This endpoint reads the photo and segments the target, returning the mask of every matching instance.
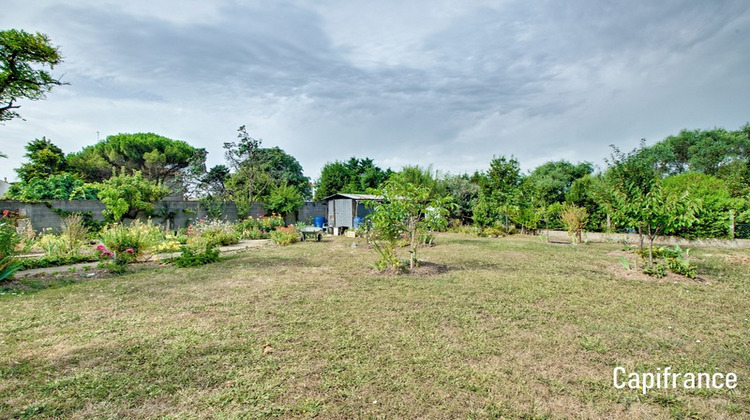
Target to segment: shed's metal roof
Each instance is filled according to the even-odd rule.
[[[378,200],[376,201],[382,200],[382,196],[373,195],[367,194],[353,194],[341,193],[337,193],[326,197],[323,199],[326,201],[337,198],[345,198],[357,200]]]

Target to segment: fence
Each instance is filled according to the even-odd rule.
[[[734,229],[735,238],[738,239],[750,239],[750,224],[735,224]]]

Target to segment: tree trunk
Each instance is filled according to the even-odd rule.
[[[653,243],[655,235],[652,234],[651,226],[649,224],[648,229],[648,234],[650,242],[649,247],[649,261],[650,265],[653,265]]]
[[[638,226],[639,242],[639,249],[642,251],[644,248],[644,239],[641,226]]]
[[[417,246],[418,246],[416,238],[417,234],[416,222],[412,219],[409,223],[409,228],[411,236],[411,241],[410,270],[415,268],[417,252]]]

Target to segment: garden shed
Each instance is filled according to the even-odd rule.
[[[329,231],[335,235],[339,234],[345,230],[350,228],[354,228],[359,224],[355,222],[361,221],[367,214],[371,213],[372,209],[366,207],[365,203],[369,201],[380,201],[382,197],[374,195],[337,193],[324,198],[327,205],[327,220]]]

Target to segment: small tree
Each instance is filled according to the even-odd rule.
[[[139,211],[153,212],[154,208],[153,204],[166,196],[169,192],[167,188],[160,185],[143,177],[139,171],[133,175],[121,174],[109,179],[100,184],[98,197],[106,207],[103,213],[110,221],[122,221],[126,215],[135,218]]]
[[[394,257],[393,252],[396,242],[405,235],[408,241],[410,251],[409,266],[411,270],[418,265],[417,252],[419,243],[418,239],[421,232],[431,228],[447,215],[445,199],[430,200],[430,189],[425,186],[420,186],[406,181],[399,175],[394,175],[381,186],[379,193],[382,197],[382,202],[375,204],[373,212],[370,217],[373,223],[373,229],[376,237],[387,242],[385,249],[390,251],[380,256],[387,260],[398,262]],[[381,245],[376,243],[377,248]]]
[[[673,231],[689,227],[698,220],[694,215],[699,208],[699,204],[690,198],[687,192],[681,195],[670,193],[661,187],[661,182],[658,182],[646,195],[635,200],[633,204],[640,206],[641,220],[646,229],[646,234],[649,240],[649,263],[653,265],[653,242],[655,237],[666,231]]]
[[[651,186],[645,194],[642,189],[630,184],[626,190],[612,190],[607,204],[617,223],[624,226],[637,227],[649,241],[649,263],[653,265],[653,240],[659,235],[669,231],[676,231],[687,228],[697,221],[695,214],[701,207],[699,202],[691,198],[687,192],[678,195],[670,192],[663,188],[661,181],[653,181]]]
[[[560,214],[561,220],[573,242],[582,243],[582,234],[588,215],[586,208],[565,203]]]
[[[267,211],[285,216],[295,212],[301,208],[304,204],[304,200],[301,194],[295,186],[290,186],[286,184],[279,185],[280,186],[273,188],[265,203],[265,207]]]

